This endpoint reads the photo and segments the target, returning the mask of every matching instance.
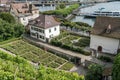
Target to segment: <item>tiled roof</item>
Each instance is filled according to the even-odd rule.
[[[120,39],[120,18],[114,17],[115,18],[111,17],[97,17],[96,21],[95,22],[94,26],[91,32],[91,34],[93,34],[107,37],[116,38]]]
[[[14,11],[15,15],[19,16],[17,15],[21,14],[19,15],[24,14],[22,15],[30,13],[29,8],[29,4],[25,3],[13,3],[12,2],[11,7]],[[33,4],[32,7],[32,12],[34,10],[38,10],[38,8],[36,8]]]
[[[56,21],[54,17],[53,16],[45,15],[40,15],[39,17],[34,20],[30,21],[29,24],[31,25],[35,25],[33,26],[39,27],[44,29],[48,28],[59,25],[60,23]]]
[[[12,0],[0,0],[0,4],[6,4]]]

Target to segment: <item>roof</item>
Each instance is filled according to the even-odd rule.
[[[120,18],[114,17],[97,17],[96,21],[95,22],[94,26],[91,32],[91,34],[98,35],[106,37],[115,38],[120,39]]]
[[[6,4],[12,0],[0,0],[0,4]]]
[[[56,21],[54,17],[49,15],[40,15],[39,17],[29,22],[30,25],[33,25],[37,27],[45,29],[48,28],[55,26],[60,24],[60,23]]]
[[[19,16],[22,15],[31,14],[30,11],[29,7],[30,8],[29,4],[30,6],[30,4],[26,3],[11,3],[11,7],[14,11],[15,15]],[[33,5],[31,3],[32,7],[32,11],[35,10],[40,10]]]
[[[0,12],[9,12],[10,8],[5,6],[0,6]]]

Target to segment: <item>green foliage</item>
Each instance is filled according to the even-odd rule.
[[[61,9],[67,8],[65,7],[67,6],[63,3],[60,3],[60,4],[56,6],[56,10]]]
[[[21,38],[14,38],[0,42],[0,46],[1,45],[12,42],[20,39]]]
[[[89,46],[90,42],[90,39],[87,37],[81,37],[78,42],[77,42],[73,44],[77,46],[84,47]]]
[[[97,64],[91,64],[88,68],[89,70],[85,77],[85,80],[102,80],[102,74],[103,70],[101,66]]]
[[[3,71],[4,70],[0,70],[0,80],[14,80],[14,75],[12,73]]]
[[[40,62],[42,65],[53,68],[58,68],[58,67],[68,61],[64,59],[55,55],[54,55],[51,53],[36,47],[24,41],[20,40],[17,40],[19,41],[15,41],[1,46],[3,47],[3,48],[13,53],[14,54],[18,55],[24,58],[33,62],[38,63]],[[18,58],[21,59],[18,57],[17,56],[14,60],[18,63],[20,63],[24,62],[25,61],[19,60],[18,59]],[[3,58],[7,56],[5,55],[4,55]],[[71,69],[69,68],[68,68],[69,70]],[[19,62],[21,61],[22,61],[23,62]],[[60,61],[57,61],[58,60]]]
[[[15,24],[9,23],[0,19],[0,41],[9,40],[7,39],[15,38],[21,36],[21,34],[25,33],[24,32],[24,26],[20,24]]]
[[[84,31],[90,31],[91,30],[91,26],[86,23],[78,22],[73,22],[66,20],[62,20],[61,26],[71,27],[70,28],[72,29],[73,28]]]
[[[90,44],[89,43],[89,41],[90,43],[89,38],[83,37],[80,43],[82,45],[80,46],[81,45],[78,46],[74,45],[73,40],[76,40],[80,38],[81,40],[81,37],[76,35],[70,34],[70,33],[66,31],[62,31],[60,35],[55,38],[52,39],[50,43],[55,46],[59,47],[73,51],[77,52],[81,54],[88,55],[90,55],[90,53],[83,50],[81,47],[84,47]],[[83,41],[83,45],[82,43]],[[77,43],[77,45],[78,45],[78,44]]]
[[[112,80],[120,80],[120,54],[118,54],[115,58],[113,66],[112,75]]]
[[[1,19],[6,21],[7,22],[11,23],[15,23],[15,19],[14,18],[11,14],[6,12],[2,12],[1,14],[0,12],[0,17]]]
[[[44,67],[41,65],[37,67],[32,65],[22,58],[20,57],[14,57],[10,55],[9,55],[6,53],[0,51],[0,55],[1,53],[0,59],[0,80],[84,80],[84,78],[75,73],[70,73],[62,71],[58,71],[51,68],[48,68]],[[2,58],[1,56],[4,55],[5,55],[9,57],[10,58]],[[16,62],[16,58],[20,61],[18,62],[17,60]],[[24,61],[26,62],[21,62]],[[20,62],[22,63],[19,63]]]
[[[77,9],[79,6],[79,4],[74,4],[72,5],[67,8],[60,9],[51,11],[47,11],[43,12],[43,14],[52,15],[62,16],[65,17],[70,14],[71,14],[73,10]],[[62,7],[64,7],[63,5]]]
[[[97,58],[99,59],[106,62],[112,62],[112,59],[109,57],[105,56],[101,56]]]

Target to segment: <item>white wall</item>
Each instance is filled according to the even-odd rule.
[[[103,50],[102,48],[102,52],[108,52],[106,53],[116,54],[118,49],[119,44],[119,40],[117,39],[109,38],[95,35],[91,35],[90,46],[90,48],[97,50],[98,46],[102,46]]]
[[[28,17],[20,17],[19,19],[20,23],[24,25],[25,27],[28,23]]]
[[[50,28],[45,29],[45,36],[46,38],[51,38],[59,35],[60,33],[60,26],[58,25]],[[48,31],[51,29],[51,32]],[[56,31],[54,30],[56,27]],[[51,36],[52,37],[50,37],[50,36]]]
[[[119,50],[120,48],[120,38],[119,40]]]
[[[60,26],[59,25],[46,29],[44,29],[33,26],[31,26],[39,29],[44,30],[44,33],[42,33],[38,31],[32,30],[30,25],[30,33],[39,33],[37,34],[40,35],[41,35],[45,37],[44,39],[38,38],[40,40],[45,42],[47,37],[49,40],[51,35],[51,38],[59,35],[60,33]],[[35,36],[33,36],[30,34],[31,36],[32,37],[37,38],[37,35]],[[49,32],[49,29],[51,29],[51,32]],[[56,27],[56,31],[54,30]]]

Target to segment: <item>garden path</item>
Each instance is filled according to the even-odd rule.
[[[88,56],[75,52],[68,50],[63,49],[59,47],[54,46],[46,43],[41,42],[38,40],[31,37],[27,35],[22,36],[27,40],[35,44],[37,44],[46,48],[46,49],[50,49],[61,53],[64,54],[69,55],[75,57],[82,58],[80,59],[84,62],[86,60],[91,61],[91,62],[99,64],[107,67],[112,66],[112,63],[108,63],[104,62],[92,57],[93,56]]]
[[[64,63],[57,68],[55,69],[58,69],[62,67],[62,66],[68,62],[68,61]]]
[[[59,41],[63,41],[61,40],[65,39],[71,35],[69,35],[59,40]]]
[[[90,56],[86,56],[82,54],[68,50],[63,49],[58,47],[53,46],[49,44],[41,42],[40,41],[29,36],[24,35],[23,37],[29,41],[35,44],[37,44],[44,47],[48,49],[51,49],[62,53],[68,55],[75,57],[76,57],[86,60],[91,60],[93,58]]]

